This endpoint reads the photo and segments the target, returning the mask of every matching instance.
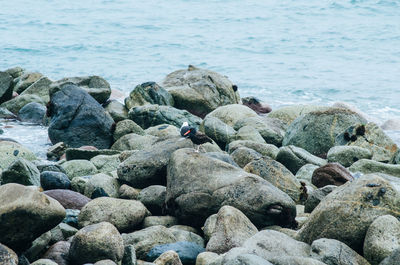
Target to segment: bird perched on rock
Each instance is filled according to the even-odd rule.
[[[197,147],[196,151],[199,152],[200,145],[201,145],[208,142],[211,143],[212,143],[212,139],[203,133],[198,131],[197,130],[195,127],[189,126],[190,125],[186,122],[184,122],[181,127],[180,129],[180,133],[182,137],[189,138],[195,146],[196,144],[197,146]]]

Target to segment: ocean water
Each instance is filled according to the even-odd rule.
[[[276,108],[286,105],[302,103],[327,104],[340,101],[352,104],[381,124],[388,119],[400,119],[400,2],[387,0],[362,0],[332,1],[310,0],[305,1],[287,0],[180,0],[160,1],[96,0],[74,1],[46,0],[20,0],[10,1],[0,0],[0,70],[20,66],[31,71],[38,71],[54,80],[69,76],[90,75],[99,75],[108,80],[113,88],[128,93],[138,84],[148,81],[160,82],[170,72],[192,65],[213,70],[225,75],[238,85],[241,96],[255,96]],[[387,131],[399,143],[400,131]]]

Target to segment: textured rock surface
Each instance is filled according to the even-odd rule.
[[[29,150],[20,144],[19,144],[15,142],[7,141],[2,141],[4,140],[0,141],[0,153],[1,157],[0,162],[0,170],[4,170],[7,168],[15,161],[19,158],[23,158],[27,160],[32,161],[37,159],[35,155]]]
[[[164,253],[171,250],[175,251],[178,255],[183,264],[195,265],[198,254],[205,251],[204,248],[192,242],[179,241],[179,242],[160,245],[154,247],[147,253],[146,260],[149,261],[154,261],[158,257]]]
[[[16,114],[26,105],[29,103],[34,102],[38,103],[42,105],[46,105],[46,101],[45,103],[42,98],[36,95],[28,94],[24,95],[20,95],[16,97],[1,104],[0,106],[7,109],[13,113]]]
[[[227,147],[227,153],[231,153],[240,147],[246,147],[252,149],[261,154],[264,156],[268,156],[274,159],[275,159],[279,151],[279,148],[274,145],[270,144],[259,143],[251,141],[245,140],[237,140],[239,141],[234,141],[229,143]]]
[[[124,120],[128,118],[128,111],[124,104],[121,103],[117,100],[111,100],[106,103],[105,104],[105,110],[109,113],[112,118],[116,123],[120,121]]]
[[[108,175],[101,173],[91,176],[91,177],[87,182],[85,185],[84,194],[88,197],[93,199],[99,197],[105,196],[112,197],[118,197],[118,193],[120,186],[120,185],[117,179]]]
[[[70,243],[66,241],[59,241],[50,247],[47,251],[43,256],[43,258],[52,260],[58,264],[59,265],[69,265],[68,258],[70,246]]]
[[[71,180],[76,177],[89,175],[96,174],[97,172],[97,168],[90,161],[81,159],[76,159],[78,160],[73,160],[67,161],[61,165],[64,170],[65,170],[66,174],[70,180]]]
[[[312,177],[312,184],[319,188],[323,187],[327,185],[334,185],[338,186],[342,185],[348,181],[352,181],[354,179],[350,172],[348,170],[338,163],[329,163],[327,164],[314,170]]]
[[[87,197],[77,192],[69,190],[59,189],[52,189],[54,190],[49,190],[44,192],[44,194],[48,195],[48,196],[53,198],[59,202],[64,208],[69,209],[75,209],[79,210],[91,200]]]
[[[44,105],[34,102],[32,102],[27,104],[19,110],[18,115],[22,122],[28,122],[38,124],[47,124],[48,121],[45,118],[46,111],[46,107]]]
[[[11,85],[12,85],[13,78],[12,77],[9,73],[3,72],[0,71],[0,104],[11,99],[12,97],[13,89]]]
[[[145,133],[143,129],[133,121],[128,119],[124,119],[116,124],[116,128],[114,132],[114,140],[116,141],[126,134],[134,133],[140,135],[144,135]]]
[[[0,262],[1,264],[14,265],[18,265],[18,257],[15,252],[6,246],[2,244],[0,244]]]
[[[329,108],[324,106],[310,105],[291,105],[274,110],[268,114],[268,117],[275,118],[276,118],[282,121],[288,125],[289,125],[298,117],[306,114],[313,111],[322,110],[328,109]]]
[[[327,185],[323,187],[315,190],[313,191],[308,194],[308,197],[305,203],[305,210],[304,208],[305,213],[311,213],[320,202],[330,193],[338,186],[332,185]]]
[[[19,158],[11,164],[7,169],[3,171],[1,175],[2,179],[2,183],[18,183],[24,185],[31,185],[40,186],[40,173],[36,166],[31,162],[23,158]]]
[[[130,93],[129,97],[125,98],[125,104],[128,109],[130,109],[133,107],[151,104],[164,105],[174,106],[174,100],[171,94],[161,86],[154,82],[147,82],[136,86]]]
[[[130,133],[121,137],[112,145],[111,149],[116,150],[124,151],[125,150],[141,150],[149,148],[158,140],[158,138],[150,135],[139,135],[134,133]]]
[[[161,254],[154,262],[154,264],[159,265],[182,265],[182,263],[177,252],[170,250]]]
[[[327,158],[328,162],[336,162],[341,164],[342,166],[347,167],[351,166],[353,163],[361,159],[371,159],[372,155],[371,151],[365,148],[356,146],[334,146],[328,151]]]
[[[352,172],[360,172],[365,174],[374,173],[381,173],[390,175],[398,177],[400,177],[400,164],[389,164],[366,159],[361,159],[353,164],[353,165],[348,168]]]
[[[138,200],[142,202],[151,213],[155,215],[161,215],[166,196],[166,188],[165,186],[157,185],[153,185],[145,188],[141,190],[138,196]]]
[[[303,166],[307,164],[312,164],[322,166],[326,164],[326,161],[322,159],[311,154],[305,150],[295,146],[291,145],[289,146],[285,146],[280,148],[278,153],[276,157],[276,160],[281,163],[286,167],[295,175],[299,169]]]
[[[70,181],[66,174],[65,174],[61,172],[48,171],[44,171],[40,173],[40,183],[41,187],[45,190],[58,189],[70,189],[71,185],[70,186]]]
[[[262,157],[262,155],[252,149],[245,147],[240,147],[231,153],[232,160],[233,159],[238,166],[242,168],[246,166],[249,163],[254,160],[261,159]]]
[[[20,95],[24,95],[31,94],[41,97],[44,102],[48,102],[50,100],[49,93],[50,86],[52,83],[52,81],[46,77],[42,77],[36,81],[31,85],[24,90]]]

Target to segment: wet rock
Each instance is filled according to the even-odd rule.
[[[170,216],[148,216],[144,218],[143,222],[142,227],[145,228],[152,226],[161,225],[166,227],[170,227],[178,224],[178,221],[176,217]]]
[[[244,97],[246,98],[242,98],[242,104],[250,108],[256,112],[258,114],[263,114],[268,113],[272,111],[272,108],[268,105],[262,102],[258,99],[254,97]]]
[[[168,165],[167,186],[166,209],[173,215],[178,217],[183,224],[190,224],[194,226],[198,226],[202,225],[207,217],[216,212],[224,205],[230,205],[240,210],[257,226],[264,226],[274,224],[278,224],[284,226],[289,226],[293,225],[293,219],[295,215],[295,205],[288,195],[284,193],[265,180],[255,175],[248,173],[241,169],[219,160],[213,159],[195,152],[189,149],[181,149],[173,153]]]
[[[14,91],[20,94],[26,89],[41,78],[44,76],[40,73],[34,72],[26,72],[22,74],[22,75],[18,77],[16,81],[17,81],[14,87]]]
[[[396,165],[390,164],[388,164],[371,160],[365,159],[361,159],[353,164],[353,165],[348,168],[352,172],[360,172],[365,174],[374,173],[379,173],[388,174],[393,176],[400,177],[400,165],[394,164]]]
[[[85,91],[98,102],[101,104],[107,101],[111,94],[111,90],[110,85],[106,80],[101,77],[97,76],[85,76],[83,77],[72,77],[64,78],[55,82],[51,85],[51,89],[53,93],[58,92],[56,91],[62,90],[63,85],[72,85],[77,86]]]
[[[272,111],[268,114],[268,117],[272,118],[276,118],[282,121],[286,124],[289,125],[298,117],[302,115],[304,115],[310,112],[321,110],[325,110],[329,108],[324,106],[310,105],[292,105],[290,106],[283,107]]]
[[[174,251],[172,249],[161,254],[154,262],[154,264],[159,265],[182,265],[182,263],[180,259],[178,254]]]
[[[274,159],[275,159],[280,149],[275,146],[275,145],[263,143],[253,142],[255,141],[241,140],[237,140],[239,141],[234,141],[230,143],[227,147],[227,153],[231,153],[240,147],[246,147],[252,149],[257,152],[264,156],[268,156]]]
[[[76,233],[72,240],[69,252],[69,259],[75,264],[81,264],[100,261],[98,260],[109,259],[117,263],[122,259],[124,251],[124,246],[122,238],[117,229],[112,224],[105,222],[90,225],[83,228]]]
[[[109,100],[105,105],[105,109],[110,115],[116,123],[120,121],[124,120],[128,118],[128,111],[124,104],[123,104],[116,100]]]
[[[96,198],[105,196],[106,197],[112,197],[117,198],[118,196],[118,191],[120,187],[120,185],[117,179],[102,173],[98,173],[100,174],[93,175],[88,181],[85,186],[85,190],[84,192],[85,196],[86,196],[93,199]]]
[[[382,260],[391,255],[396,249],[400,249],[400,221],[392,215],[384,215],[375,219],[369,227],[366,234],[364,242],[363,252],[366,259],[373,265],[379,264]]]
[[[334,146],[328,151],[327,158],[328,162],[336,162],[341,164],[342,166],[347,167],[351,166],[353,163],[361,159],[371,159],[372,157],[372,152],[368,149],[362,147],[356,146]]]
[[[0,119],[10,119],[14,120],[18,119],[17,115],[14,114],[7,109],[5,108],[0,107]]]
[[[154,215],[161,215],[166,196],[166,188],[165,186],[157,185],[153,185],[145,188],[140,191],[138,198],[138,200],[142,202],[150,212]]]
[[[19,110],[18,115],[23,122],[27,122],[39,124],[44,124],[46,123],[45,118],[46,111],[46,107],[40,104],[35,102],[32,102],[27,104]]]
[[[307,164],[313,164],[318,166],[322,166],[326,164],[325,160],[315,156],[303,149],[292,145],[286,146],[280,148],[278,153],[276,157],[276,160],[281,163],[287,168],[295,175],[299,169],[303,166]]]
[[[153,261],[157,259],[161,254],[171,250],[175,251],[178,255],[183,264],[195,265],[198,254],[205,251],[205,249],[195,243],[191,242],[180,241],[180,242],[165,244],[161,244],[154,247],[147,253],[146,260],[149,261]]]
[[[166,183],[167,165],[169,162],[171,154],[176,150],[187,147],[193,147],[193,143],[188,139],[181,140],[184,138],[180,137],[178,138],[172,138],[155,143],[151,148],[145,150],[141,150],[130,155],[130,157],[123,161],[119,166],[117,171],[119,179],[127,182],[132,186],[136,188],[144,188],[153,185],[165,185]]]
[[[129,97],[125,98],[125,104],[128,109],[138,106],[146,105],[150,104],[163,105],[174,106],[174,100],[171,94],[161,86],[154,82],[147,82],[136,86],[130,93]]]
[[[338,186],[332,185],[327,185],[325,186],[320,188],[313,191],[308,194],[308,197],[305,203],[305,210],[304,208],[305,213],[311,213],[323,199],[337,187]]]
[[[61,141],[72,147],[78,147],[86,145],[91,145],[101,149],[106,149],[110,147],[113,141],[112,135],[114,130],[113,126],[114,122],[112,118],[107,114],[101,105],[92,98],[89,94],[78,87],[73,85],[63,85],[59,91],[52,93],[48,111],[48,115],[52,117],[48,131],[50,140],[53,144]]]
[[[21,93],[19,94],[22,95],[31,94],[39,96],[44,102],[48,102],[50,100],[49,93],[50,86],[52,83],[52,81],[46,77],[42,77],[36,81],[31,85],[28,87]]]
[[[123,136],[132,133],[134,133],[138,135],[145,135],[145,133],[143,129],[133,121],[128,119],[124,119],[116,124],[116,128],[114,132],[114,140],[116,141],[122,137]]]
[[[28,185],[40,186],[40,173],[36,166],[31,162],[23,158],[19,158],[11,164],[8,168],[3,171],[1,175],[3,184],[8,183],[18,183],[23,185],[30,186]]]
[[[6,108],[7,109],[13,113],[16,114],[26,105],[30,103],[34,102],[38,103],[42,105],[46,105],[46,103],[43,99],[36,95],[30,94],[26,94],[24,95],[20,95],[16,97],[1,104],[0,107]]]
[[[286,132],[282,145],[286,146],[289,145],[294,145],[304,149],[314,155],[322,157],[326,155],[330,148],[335,145],[335,137],[347,129],[348,127],[358,123],[366,123],[366,120],[356,113],[346,109],[338,108],[330,108],[325,110],[310,112],[297,118],[289,127]]]
[[[179,137],[180,135],[180,130],[175,126],[167,124],[163,124],[151,127],[150,127],[145,130],[146,134],[147,134],[164,139],[174,137]]]
[[[65,209],[55,200],[31,188],[26,187],[19,184],[10,183],[0,186],[0,203],[1,207],[0,212],[0,233],[1,235],[0,242],[10,247],[16,251],[24,250],[28,248],[33,240],[42,234],[60,223],[65,216]]]
[[[91,201],[83,207],[79,215],[78,220],[79,226],[83,227],[101,222],[108,222],[112,224],[120,231],[131,231],[135,228],[144,220],[144,218],[150,214],[146,207],[141,202],[134,200],[128,200],[105,197],[97,198]]]
[[[125,246],[129,245],[133,245],[136,250],[136,255],[138,259],[145,260],[148,252],[155,246],[160,245],[176,242],[176,238],[169,230],[169,229],[163,226],[152,226],[132,233],[126,234],[122,234]]]
[[[310,243],[319,238],[327,238],[336,239],[344,243],[360,254],[363,247],[363,240],[370,224],[378,217],[382,215],[390,214],[394,216],[399,216],[398,211],[399,190],[394,177],[391,177],[393,181],[389,181],[389,176],[382,177],[374,174],[368,174],[338,187],[322,200],[319,204],[313,211],[298,233],[298,238],[305,242]]]
[[[240,147],[231,153],[231,155],[232,159],[241,167],[243,168],[244,167],[249,163],[254,160],[263,158],[262,157],[262,155],[252,149],[245,147]]]
[[[111,149],[116,150],[124,151],[125,150],[141,150],[149,148],[158,140],[158,138],[150,135],[139,135],[134,133],[130,133],[121,137],[112,145]]]
[[[44,171],[40,173],[40,183],[41,187],[45,190],[60,189],[70,189],[71,186],[70,181],[66,174],[59,172],[48,171]]]
[[[243,169],[247,172],[257,175],[261,177],[290,196],[295,202],[299,202],[301,194],[301,184],[296,178],[288,169],[278,162],[270,158],[264,157],[263,158],[254,160],[247,164]]]
[[[70,243],[66,241],[60,241],[51,246],[43,256],[42,258],[53,260],[55,262],[59,265],[67,265],[69,264],[68,260],[68,256],[70,247]]]
[[[345,264],[350,264],[369,265],[368,261],[366,260],[356,252],[349,247],[345,244],[335,239],[323,238],[316,240],[312,243],[311,248],[311,257],[320,261],[328,265]]]
[[[12,98],[13,89],[12,87],[12,83],[13,79],[11,75],[5,72],[1,72],[0,70],[0,104],[9,100]]]
[[[353,176],[351,174],[348,170],[338,163],[329,163],[325,165],[314,170],[312,177],[312,184],[319,188],[323,187],[327,185],[334,185],[338,186],[342,185],[348,181],[350,181],[354,180]]]
[[[58,201],[64,208],[69,209],[74,209],[81,210],[81,208],[85,206],[90,200],[89,198],[77,192],[69,190],[61,189],[52,189],[54,190],[49,190],[44,192],[46,195]]]
[[[66,174],[69,178],[71,180],[76,177],[81,176],[96,174],[97,172],[97,168],[91,162],[87,160],[80,159],[78,160],[71,160],[66,162],[62,164],[62,168],[65,170]]]
[[[175,71],[166,76],[162,84],[172,95],[175,101],[174,106],[180,109],[184,109],[198,116],[203,117],[220,106],[238,103],[240,102],[240,97],[236,87],[228,78],[210,70],[202,69],[189,65],[188,69]]]
[[[125,184],[124,184],[120,186],[119,191],[119,198],[124,199],[136,200],[138,198],[140,190],[138,190]]]
[[[372,159],[381,162],[387,162],[391,160],[391,159],[398,149],[397,145],[393,141],[390,137],[386,135],[380,127],[373,122],[365,124],[355,124],[347,128],[340,134],[336,137],[335,142],[336,145],[340,145],[357,146],[362,147],[368,149],[372,152]]]
[[[99,155],[92,158],[90,160],[97,169],[99,172],[106,173],[111,172],[117,170],[119,163],[120,165],[119,154],[115,154],[117,155]]]
[[[32,242],[32,246],[26,251],[25,250],[24,254],[30,261],[39,259],[42,255],[47,250],[47,246],[49,243],[51,239],[51,232],[49,231],[37,238]]]
[[[0,244],[0,262],[1,264],[14,265],[18,265],[18,257],[15,252],[6,246],[2,244]]]
[[[145,105],[143,106],[133,107],[128,114],[129,118],[135,122],[140,126],[145,129],[154,126],[162,124],[168,124],[173,125],[180,128],[183,122],[188,122],[192,126],[198,126],[202,120],[198,117],[192,114],[185,110],[177,109],[171,106],[157,105]]]
[[[240,211],[230,206],[224,206],[218,211],[217,215],[216,226],[207,245],[206,250],[220,254],[224,253],[228,251],[232,248],[241,246],[246,240],[258,232],[257,228],[253,225],[249,219]]]

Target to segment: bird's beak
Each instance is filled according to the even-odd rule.
[[[191,132],[191,130],[188,130],[188,131],[184,133],[184,137],[185,136]]]

